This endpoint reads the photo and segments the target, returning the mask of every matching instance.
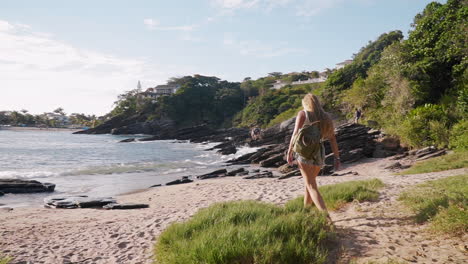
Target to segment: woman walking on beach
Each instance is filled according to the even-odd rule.
[[[299,168],[303,177],[305,185],[304,206],[311,205],[312,201],[319,210],[327,212],[327,209],[322,197],[317,187],[316,178],[323,164],[324,164],[325,152],[322,141],[327,139],[330,140],[331,147],[335,157],[334,162],[335,170],[338,170],[340,166],[339,152],[337,143],[334,132],[333,122],[329,115],[324,111],[317,97],[309,93],[302,99],[302,105],[304,109],[297,114],[294,131],[291,139],[287,156],[287,160],[290,165],[292,164],[294,158],[297,160]],[[297,134],[305,125],[310,126],[315,125],[319,127],[320,135],[320,145],[314,153],[312,153],[312,158],[306,159],[298,153],[294,153],[294,140]]]

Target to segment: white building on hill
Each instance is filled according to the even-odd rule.
[[[165,85],[159,85],[153,88],[148,88],[145,92],[141,92],[138,96],[139,99],[152,99],[152,103],[156,102],[158,97],[163,96],[175,94],[180,87],[180,85],[176,84],[167,84]]]
[[[336,68],[337,70],[343,68],[347,65],[351,64],[353,61],[354,60],[346,60],[342,62],[341,62],[337,64],[336,63]]]

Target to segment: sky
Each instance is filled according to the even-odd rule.
[[[139,79],[144,89],[165,83],[169,78],[197,74],[215,76],[230,81],[242,81],[245,77],[258,78],[266,75],[270,72],[320,71],[326,68],[334,68],[336,63],[349,59],[370,41],[382,34],[394,30],[401,30],[406,36],[415,15],[423,10],[430,1],[425,0],[184,0],[163,1],[159,0],[0,0],[0,110],[18,110],[25,109],[34,114],[52,111],[62,106],[66,113],[80,113],[102,115],[110,111],[119,94],[135,88]]]

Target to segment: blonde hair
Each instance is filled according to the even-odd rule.
[[[320,127],[322,134],[322,138],[327,138],[334,133],[333,122],[329,116],[324,110],[317,96],[310,93],[307,93],[302,100],[302,105],[305,111],[309,112],[310,121],[320,121]]]

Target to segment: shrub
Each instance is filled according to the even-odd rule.
[[[449,129],[451,122],[450,118],[443,107],[439,105],[426,104],[426,105],[413,109],[402,123],[400,133],[402,140],[406,143],[412,146],[417,147],[432,145],[443,147],[448,145]]]
[[[173,224],[163,232],[159,238],[155,248],[157,263],[211,263],[215,264],[228,263],[325,263],[329,246],[328,242],[332,240],[332,233],[328,230],[324,214],[310,208],[302,208],[296,211],[289,211],[277,206],[254,201],[239,201],[235,202],[220,203],[199,211],[193,218],[186,222]]]
[[[304,208],[302,199],[298,198],[290,201],[282,207],[254,201],[243,201],[220,203],[201,210],[188,221],[183,223],[176,223],[167,228],[159,237],[155,248],[156,254],[156,262],[161,263],[264,263],[295,263],[326,263],[327,253],[332,246],[334,235],[327,226],[325,215],[312,207]],[[320,187],[327,205],[331,208],[337,208],[347,202],[355,200],[363,201],[377,198],[378,194],[375,190],[384,185],[379,179],[364,181],[355,181]]]
[[[431,229],[435,231],[458,235],[468,232],[468,202],[467,198],[468,190],[468,175],[459,175],[450,177],[421,184],[401,194],[399,199],[415,213],[415,222],[422,223],[427,221],[431,221]]]
[[[463,120],[453,126],[451,131],[450,134],[450,148],[451,148],[463,151],[468,151],[468,120]]]

